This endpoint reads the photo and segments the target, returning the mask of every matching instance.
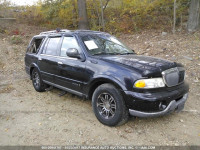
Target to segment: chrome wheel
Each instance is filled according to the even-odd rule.
[[[34,86],[37,88],[41,87],[40,86],[40,78],[38,73],[36,72],[33,73],[33,78],[32,78]]]
[[[116,102],[114,98],[108,93],[103,93],[98,96],[97,105],[98,111],[101,116],[106,119],[109,119],[114,117],[116,110]]]

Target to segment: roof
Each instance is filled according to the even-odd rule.
[[[73,33],[92,33],[99,34],[97,33],[102,34],[109,34],[104,32],[99,31],[87,30],[74,30],[62,29],[58,31],[56,30],[54,30],[42,32],[38,35],[53,35],[58,34]]]
[[[65,29],[63,29],[58,32],[57,30],[53,30],[44,32],[41,32],[40,35],[42,35],[49,34],[47,35],[51,34],[55,34],[62,33],[70,32],[72,31]]]

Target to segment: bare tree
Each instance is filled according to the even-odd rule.
[[[79,29],[89,29],[89,26],[87,14],[86,4],[86,0],[79,0],[77,1],[78,3],[78,21],[79,21],[78,25]]]
[[[102,21],[101,20],[102,23],[102,27],[104,32],[105,31],[105,27],[104,18],[104,8],[102,0],[100,0],[101,4],[101,15],[102,19],[101,17]]]
[[[108,4],[110,0],[106,0],[106,2],[103,8],[103,11],[105,11],[105,9],[106,9]]]
[[[93,0],[94,6],[96,10],[96,13],[98,17],[98,23],[99,27],[100,27],[102,23],[101,22],[101,16],[99,10],[99,8],[96,1],[97,0]],[[99,29],[100,31],[100,28]]]
[[[173,33],[175,33],[175,32],[176,28],[175,30],[176,26],[176,0],[174,0],[174,15],[173,28]]]
[[[77,7],[76,6],[76,2],[73,0],[72,3],[73,8],[72,11],[72,22],[74,27],[77,27],[77,15],[76,11]]]
[[[195,31],[200,28],[200,0],[191,0],[189,11],[189,17],[187,27],[188,31],[191,32]]]
[[[104,16],[104,12],[110,0],[106,0],[106,4],[104,6],[102,0],[100,0],[101,8],[101,20],[103,31],[105,31],[105,25]]]
[[[10,14],[11,16],[9,9],[7,8],[11,5],[10,1],[6,0],[0,0],[0,18],[3,17],[11,17]]]

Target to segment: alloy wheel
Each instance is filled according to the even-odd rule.
[[[103,93],[98,96],[97,105],[98,111],[101,116],[106,119],[110,119],[113,118],[116,112],[116,104],[115,100],[112,95],[111,95],[108,93]]]
[[[33,82],[35,87],[39,88],[40,86],[40,78],[38,73],[36,72],[34,72],[33,77]]]

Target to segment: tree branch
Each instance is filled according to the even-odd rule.
[[[103,6],[103,10],[104,12],[110,0],[106,0],[106,3],[104,7]]]

